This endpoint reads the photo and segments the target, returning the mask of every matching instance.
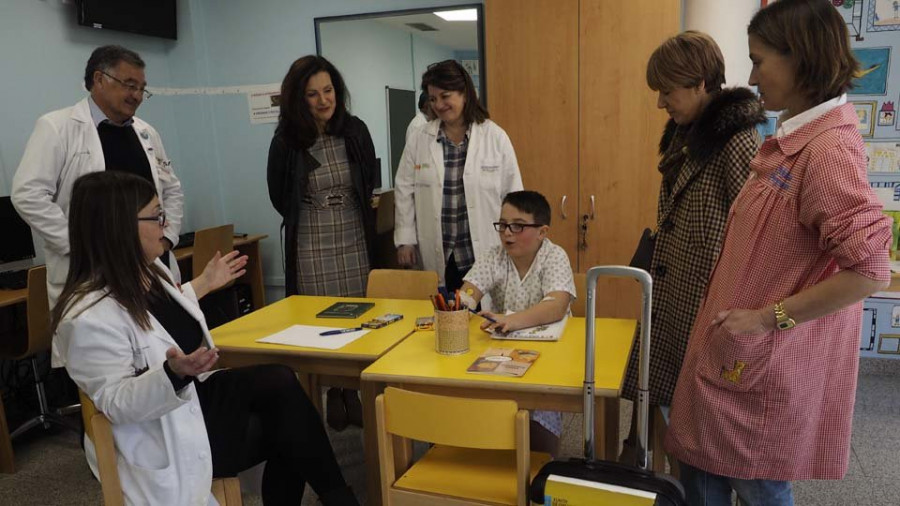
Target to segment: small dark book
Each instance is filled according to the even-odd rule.
[[[359,317],[374,306],[374,303],[366,302],[339,302],[330,306],[316,315],[317,318],[331,318],[354,319]]]

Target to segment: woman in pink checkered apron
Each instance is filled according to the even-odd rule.
[[[691,504],[730,505],[733,490],[745,505],[793,505],[791,480],[843,478],[848,466],[857,370],[862,299],[889,284],[888,246],[892,229],[866,179],[866,149],[857,129],[856,115],[845,94],[858,67],[850,50],[846,24],[828,0],[781,0],[756,13],[748,28],[750,56],[753,66],[749,84],[758,86],[766,110],[783,112],[777,134],[765,142],[751,164],[751,174],[730,210],[722,250],[695,321],[674,396],[666,448],[680,463],[681,477]]]

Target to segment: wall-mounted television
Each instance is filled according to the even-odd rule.
[[[176,0],[77,0],[77,10],[78,24],[99,29],[108,29],[171,39],[177,39]]]

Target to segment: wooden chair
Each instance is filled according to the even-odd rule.
[[[83,392],[79,391],[82,409],[82,417],[86,434],[94,444],[104,504],[106,506],[124,506],[124,498],[117,468],[117,458],[111,423],[105,415],[97,410],[91,399]],[[240,506],[242,501],[239,481],[237,477],[213,479],[211,491],[221,506]]]
[[[528,504],[527,491],[529,483],[543,465],[551,459],[549,454],[529,451],[529,418],[527,410],[520,410],[514,401],[458,398],[420,393],[389,387],[376,399],[376,413],[379,459],[382,487],[382,501],[384,505],[411,505],[458,506],[470,504],[503,504],[524,506]],[[408,448],[410,439],[436,443],[422,458],[410,467],[406,451],[395,452],[395,442],[401,448]]]
[[[80,428],[62,415],[74,410],[67,408],[53,410],[49,407],[43,379],[39,373],[37,355],[50,350],[52,339],[50,331],[50,314],[47,289],[47,275],[45,265],[29,269],[27,279],[26,322],[27,328],[26,332],[0,339],[0,358],[17,360],[29,359],[34,379],[38,406],[38,414],[20,425],[8,438],[14,439],[31,429],[40,426],[46,429],[53,423],[80,433]],[[0,444],[6,447],[6,441]],[[5,432],[0,439],[5,439]]]
[[[233,224],[219,226],[195,231],[194,246],[194,250],[192,260],[192,277],[196,277],[202,273],[207,264],[215,255],[218,250],[223,256],[233,251],[234,233],[234,229]],[[233,281],[220,288],[219,290],[230,287]]]
[[[430,295],[437,293],[439,279],[436,273],[432,271],[377,269],[373,269],[369,274],[366,294],[367,298],[418,299],[428,300]]]

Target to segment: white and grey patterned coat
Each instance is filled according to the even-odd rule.
[[[655,247],[651,263],[653,282],[650,377],[649,386],[651,404],[670,405],[692,326],[720,248],[730,207],[749,174],[749,164],[762,142],[755,126],[766,118],[756,96],[747,88],[731,88],[718,92],[693,124],[680,127],[670,120],[665,129],[660,144],[661,159],[659,169],[663,176],[659,195]],[[622,397],[635,399],[637,379],[637,347],[635,343],[626,376]]]

